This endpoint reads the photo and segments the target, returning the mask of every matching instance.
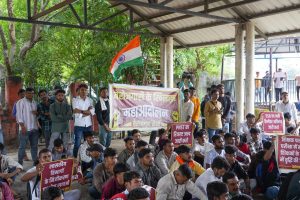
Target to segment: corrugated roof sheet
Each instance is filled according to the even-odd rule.
[[[191,16],[176,12],[169,14],[165,14],[164,6],[166,7],[205,13],[205,0],[175,0],[171,1],[165,5],[159,5],[166,0],[158,0],[157,8],[147,8],[148,0],[128,0],[127,4],[148,19],[144,20],[138,15],[134,13],[134,20],[143,25],[151,23],[158,23],[153,26],[147,28],[154,33],[160,33],[163,35],[170,35],[174,37],[174,44],[176,48],[187,47],[191,47],[208,45],[234,41],[235,35],[235,22],[231,23],[225,22],[221,20],[195,16]],[[223,17],[238,19],[243,23],[250,20],[255,23],[256,29],[261,30],[256,32],[256,38],[262,38],[266,36],[270,38],[282,35],[300,36],[300,0],[209,0],[207,14]],[[144,2],[143,6],[134,4],[134,2]],[[117,5],[120,9],[124,8],[124,5]],[[164,22],[168,19],[168,23],[159,23]],[[113,1],[113,3],[119,2],[117,0]],[[196,4],[198,6],[192,6]]]

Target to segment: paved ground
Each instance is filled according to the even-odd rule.
[[[33,166],[33,162],[31,161],[24,161],[23,168],[24,166],[24,171],[18,176],[17,177],[15,182],[13,186],[13,189],[22,195],[23,200],[26,200],[26,183],[22,182],[20,179],[26,171],[32,167]],[[87,192],[88,185],[84,185],[84,186],[81,185],[76,182],[72,184],[72,188],[75,189],[80,189],[81,191],[82,196],[81,199],[84,200],[92,200],[92,199],[88,194],[88,190]],[[112,143],[111,147],[117,149],[119,153],[124,147],[124,143],[122,139],[114,139],[113,141],[112,139]],[[9,149],[8,151],[8,155],[13,157],[15,160],[19,160],[17,158],[17,147],[13,148],[15,149]],[[149,137],[147,136],[143,136],[143,139],[148,142],[149,141]],[[39,145],[39,149],[42,149],[44,146],[44,144],[40,144],[42,145]],[[27,155],[30,156],[30,152],[28,148],[27,151]]]

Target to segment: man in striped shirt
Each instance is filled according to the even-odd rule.
[[[33,161],[36,161],[37,157],[38,145],[38,140],[39,136],[37,124],[37,105],[35,101],[33,100],[34,90],[33,88],[26,88],[25,95],[25,97],[17,102],[16,109],[17,110],[16,117],[17,123],[18,123],[20,127],[19,142],[18,158],[18,162],[22,165],[23,164],[23,160],[25,153],[25,151],[27,140],[30,142],[31,154]]]

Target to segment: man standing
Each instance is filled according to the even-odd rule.
[[[298,75],[295,77],[296,85],[297,98],[298,102],[300,100],[299,96],[300,86],[300,75]]]
[[[82,135],[83,137],[83,132],[92,130],[92,115],[96,114],[95,113],[95,110],[93,106],[93,102],[92,101],[87,95],[88,86],[87,85],[83,83],[78,86],[79,90],[79,96],[74,99],[73,100],[72,104],[75,122],[74,123],[74,130],[75,140],[74,144],[73,155],[75,158],[77,157],[78,149],[81,143]]]
[[[275,105],[275,111],[278,112],[286,113],[288,112],[290,113],[292,118],[291,119],[295,121],[295,124],[297,124],[297,110],[295,104],[289,101],[289,99],[288,92],[284,91],[283,91],[281,95],[281,99],[283,100],[277,102]]]
[[[18,155],[18,161],[21,165],[23,164],[23,160],[25,153],[25,151],[27,140],[30,142],[31,154],[33,161],[37,161],[38,141],[38,136],[39,138],[37,123],[37,106],[35,101],[33,100],[34,90],[33,88],[26,88],[25,97],[22,99],[18,101],[17,106],[16,120],[20,127],[21,131],[19,135],[19,142],[20,140]]]
[[[279,101],[280,99],[281,94],[282,96],[282,91],[284,87],[284,81],[288,80],[287,79],[287,74],[286,72],[282,72],[282,70],[280,67],[276,73],[275,71],[273,76],[274,80],[274,84],[276,101]]]
[[[110,111],[109,108],[108,89],[105,87],[104,87],[100,89],[100,95],[99,100],[95,106],[95,110],[100,129],[99,138],[101,144],[106,147],[109,147],[111,143],[111,139],[112,135],[111,134],[111,130],[109,127],[110,116],[109,115]]]
[[[194,87],[190,87],[190,97],[191,95],[190,99],[194,105],[194,109],[192,117],[192,122],[196,124],[195,130],[197,130],[199,126],[200,109],[200,100],[197,96],[196,98],[196,89]]]
[[[67,149],[68,145],[69,136],[67,132],[68,132],[69,128],[69,121],[72,117],[72,111],[70,105],[64,101],[65,97],[65,91],[60,89],[55,92],[55,101],[54,103],[50,105],[50,116],[52,120],[52,132],[50,140],[49,150],[52,150],[54,140],[60,137],[60,135],[62,139],[64,144],[64,148]]]
[[[48,148],[51,135],[51,127],[50,108],[50,103],[48,95],[46,90],[43,89],[38,92],[38,95],[41,100],[41,102],[37,105],[38,119],[42,132],[42,134],[44,137],[46,145],[46,148]]]
[[[262,86],[264,89],[265,99],[265,103],[269,102],[267,101],[267,97],[269,96],[269,100],[272,100],[270,99],[271,83],[271,76],[267,70],[266,73],[262,80]]]
[[[255,83],[255,94],[257,103],[259,101],[261,104],[261,90],[262,82],[259,75],[259,72],[256,72]]]
[[[184,92],[184,99],[182,103],[181,120],[183,122],[191,122],[192,120],[192,118],[194,110],[194,105],[192,101],[190,99],[190,91],[189,89],[185,89]]]
[[[216,89],[215,89],[211,91],[211,100],[206,103],[205,106],[204,113],[206,121],[206,126],[209,136],[209,140],[211,143],[212,139],[212,138],[217,130],[222,129],[222,123],[223,107],[221,103],[221,102],[218,101],[219,95],[219,91]]]
[[[231,100],[229,96],[225,95],[225,91],[224,84],[219,84],[217,87],[219,91],[219,95],[218,101],[221,102],[223,110],[221,118],[222,118],[223,131],[224,130],[227,134],[229,131],[229,123],[228,116],[230,112],[231,106]],[[227,129],[225,130],[223,129]]]

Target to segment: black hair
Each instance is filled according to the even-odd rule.
[[[55,91],[55,95],[62,93],[65,94],[66,93],[65,90],[61,89],[59,89]]]
[[[124,182],[129,182],[134,179],[137,178],[141,178],[140,174],[138,172],[134,171],[129,171],[125,172],[123,176],[124,180]]]
[[[129,171],[130,170],[126,164],[122,163],[118,163],[114,166],[113,171],[114,175],[116,175],[120,173]]]
[[[222,182],[218,181],[214,181],[209,183],[208,182],[207,188],[206,188],[208,200],[212,200],[216,199],[213,197],[219,197],[223,194],[228,192],[228,188],[226,184]]]
[[[289,112],[285,112],[287,113],[284,113],[284,119],[292,120],[291,119],[291,114]]]
[[[113,157],[117,155],[117,151],[115,149],[111,148],[106,148],[104,151],[104,158],[109,157]]]
[[[269,150],[271,148],[272,144],[273,143],[269,141],[265,141],[263,144],[263,149],[265,150]]]
[[[132,132],[132,136],[137,133],[139,133],[141,132],[137,129],[133,129]]]
[[[222,137],[218,134],[216,134],[212,136],[212,142],[214,143]]]
[[[99,91],[100,93],[104,90],[108,90],[108,88],[106,87],[101,87]]]
[[[184,93],[188,92],[189,94],[190,90],[188,89],[186,89],[182,92]]]
[[[54,88],[54,90],[59,90],[63,88],[59,85],[55,85]]]
[[[287,133],[291,133],[294,129],[294,127],[288,127],[287,129]]]
[[[165,139],[161,140],[161,146],[162,148],[168,144],[172,143],[173,142],[169,139]]]
[[[27,87],[29,88],[26,88],[25,92],[34,92],[34,89],[31,87]]]
[[[136,147],[136,148],[143,147],[147,146],[148,144],[146,141],[142,140],[141,140],[137,142]]]
[[[231,133],[226,133],[224,136],[225,141],[226,140],[230,138],[234,138],[235,136]]]
[[[78,86],[78,91],[81,87],[82,88],[88,89],[88,85],[84,83],[82,83]]]
[[[233,154],[237,152],[237,148],[235,146],[231,145],[226,145],[224,151],[225,149],[225,153],[228,154]]]
[[[54,200],[56,198],[61,197],[59,196],[63,195],[63,191],[60,188],[52,186],[50,186],[46,188],[43,192],[41,196],[41,200]]]
[[[141,188],[136,188],[130,191],[127,198],[129,200],[138,200],[142,199],[147,198],[149,197],[149,193],[146,189],[139,187]]]
[[[251,118],[255,118],[255,115],[251,113],[249,113],[246,115],[246,119]]]
[[[191,150],[188,146],[184,145],[180,145],[177,149],[176,147],[176,152],[177,154],[186,153],[190,153],[191,151]]]
[[[225,86],[223,85],[225,84],[220,83],[222,84],[218,84],[217,87],[218,89]]]
[[[92,131],[85,131],[84,130],[83,135],[85,141],[87,137],[91,137],[94,136]]]
[[[19,89],[17,94],[19,95],[20,94],[24,92],[25,92],[25,90],[21,88],[22,89]]]
[[[239,194],[231,198],[231,200],[252,200],[254,199],[250,196],[245,194]]]
[[[215,168],[219,169],[223,169],[223,168],[227,171],[230,167],[230,166],[226,159],[220,156],[216,156],[218,157],[215,157],[211,165],[212,170],[213,169]]]
[[[54,145],[54,147],[59,147],[63,145],[63,140],[59,138],[58,138],[56,139],[55,139],[53,143]]]
[[[210,92],[211,95],[217,92],[219,92],[219,90],[217,89],[212,89]]]
[[[190,92],[192,90],[196,90],[195,87],[191,87],[193,86],[189,87]]]
[[[211,85],[210,89],[212,90],[217,88],[217,85],[213,84],[214,85]]]
[[[252,128],[249,130],[250,134],[259,133],[260,133],[260,130],[257,128]]]
[[[193,177],[193,173],[191,169],[188,165],[189,164],[182,164],[184,165],[180,165],[180,167],[178,169],[179,172],[184,176],[189,179]]]
[[[40,96],[40,94],[44,92],[46,93],[48,92],[44,89],[41,89],[40,91],[39,89],[38,96]]]
[[[151,153],[151,149],[147,148],[143,148],[145,149],[140,150],[138,154],[138,157],[141,158],[142,158],[146,155],[150,153]]]
[[[159,137],[163,135],[166,131],[164,128],[162,128],[158,130],[158,133]]]
[[[230,171],[228,172],[227,172],[223,175],[222,180],[224,183],[228,183],[226,182],[230,179],[234,179],[233,178],[237,177],[235,173],[231,171]]]
[[[207,131],[205,129],[202,129],[198,130],[198,131],[194,133],[194,137],[196,138],[200,137],[204,137],[202,136],[206,134],[207,136]]]
[[[126,143],[129,141],[134,140],[132,136],[129,136],[125,138],[124,141]]]
[[[51,154],[51,151],[49,149],[45,148],[43,149],[41,149],[38,154],[38,155],[40,159],[41,154],[50,152]]]

